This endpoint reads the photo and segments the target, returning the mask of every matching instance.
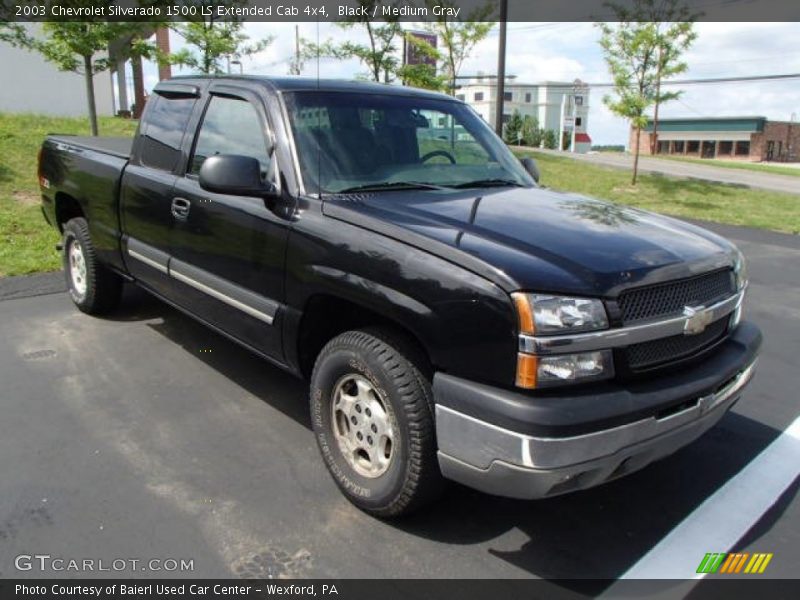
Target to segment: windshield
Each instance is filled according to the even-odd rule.
[[[427,189],[482,187],[510,185],[530,187],[535,184],[515,157],[480,117],[465,104],[453,100],[389,94],[364,94],[345,92],[297,92],[285,95],[302,174],[307,190],[312,193],[343,193],[376,189],[395,190],[419,187]]]

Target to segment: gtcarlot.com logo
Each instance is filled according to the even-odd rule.
[[[702,560],[697,568],[696,572],[706,574],[720,573],[729,574],[763,574],[774,554],[770,553],[707,553]]]
[[[15,557],[14,565],[17,571],[28,571],[32,570],[62,572],[107,572],[136,571],[170,572],[179,571],[194,571],[194,559],[155,558],[151,559],[129,558],[115,558],[111,559],[93,558],[74,558],[56,557],[46,554],[22,554]]]

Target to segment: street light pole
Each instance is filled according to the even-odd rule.
[[[500,11],[500,21],[498,58],[497,88],[495,129],[497,134],[502,137],[503,129],[504,100],[505,86],[505,70],[506,46],[508,0],[501,0]]]

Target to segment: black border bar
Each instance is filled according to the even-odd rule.
[[[204,18],[227,21],[274,22],[335,22],[354,20],[422,22],[439,20],[447,13],[449,19],[495,21],[499,19],[501,0],[380,0],[370,4],[371,14],[358,14],[359,0],[3,0],[0,6],[0,20],[11,22],[78,21],[102,20],[113,21],[187,21]],[[800,3],[795,0],[683,0],[679,4],[698,21],[721,22],[800,22]],[[613,21],[617,19],[607,0],[508,0],[508,22],[580,22]],[[617,5],[630,8],[635,0],[612,0]]]

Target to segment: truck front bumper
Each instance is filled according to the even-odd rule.
[[[578,390],[527,394],[487,386],[440,373],[434,377],[434,390],[439,463],[443,476],[488,493],[517,498],[541,498],[592,487],[630,473],[687,445],[715,425],[740,396],[753,374],[762,338],[758,327],[743,322],[712,356],[692,368],[642,382],[623,384],[606,383]]]

